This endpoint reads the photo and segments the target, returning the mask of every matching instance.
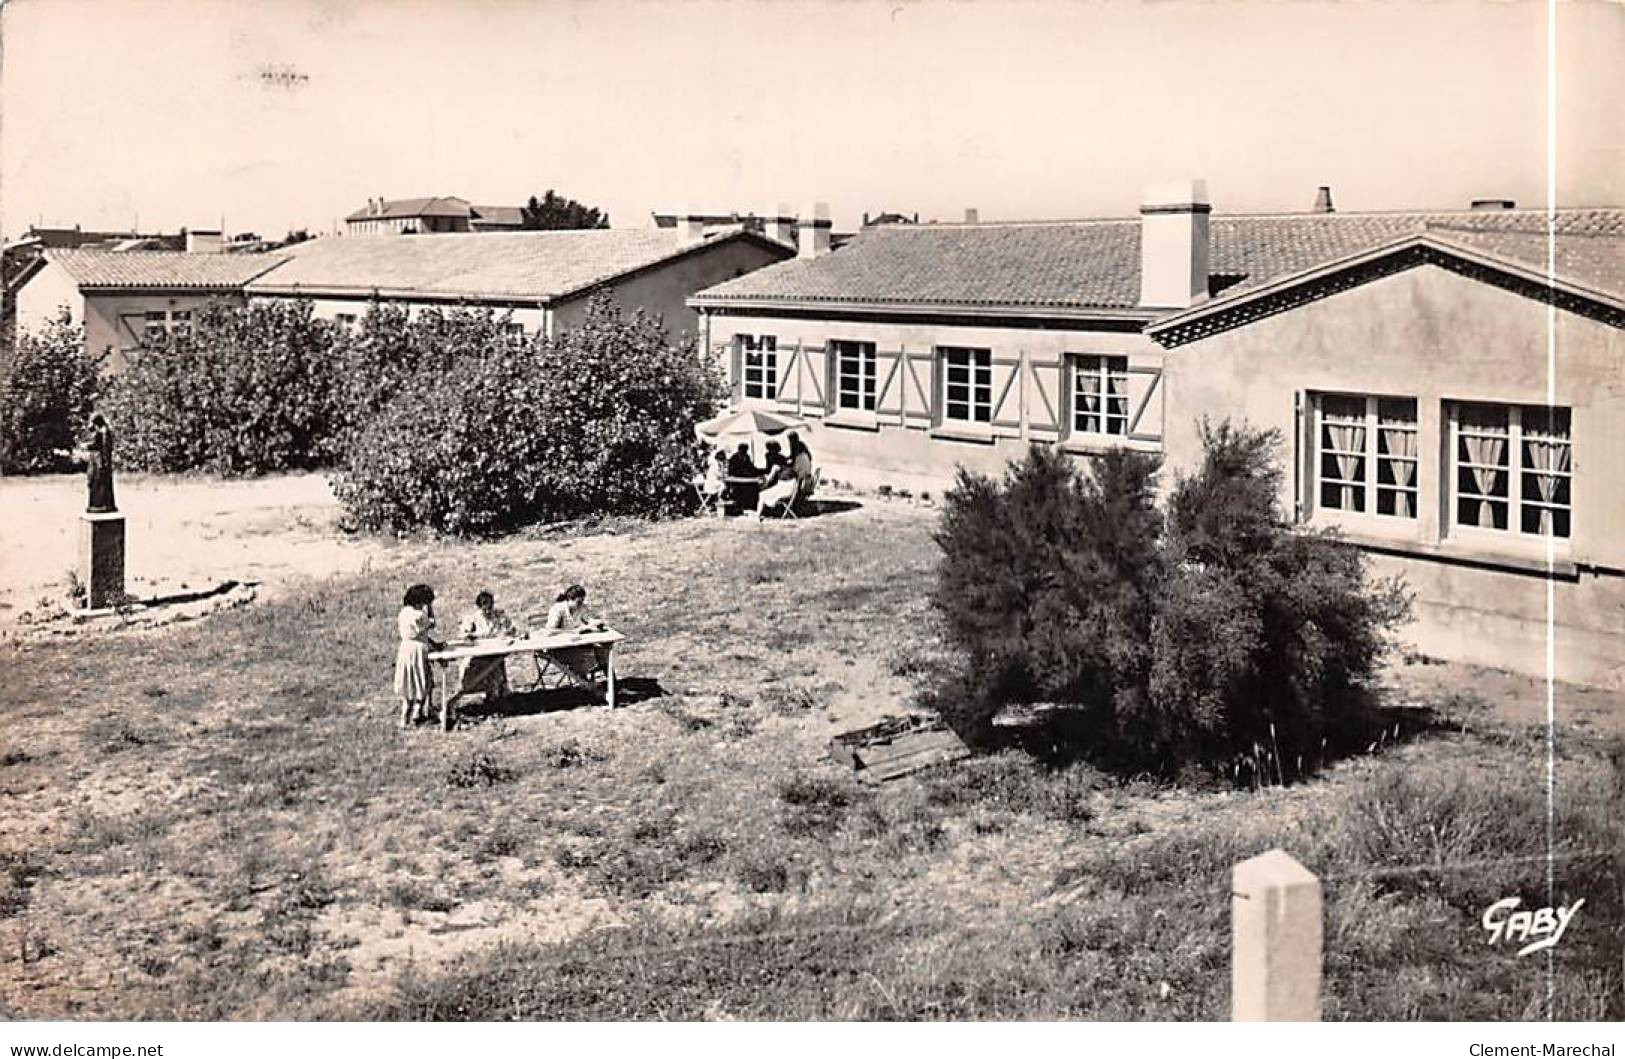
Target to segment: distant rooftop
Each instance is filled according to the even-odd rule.
[[[363,236],[317,239],[287,247],[276,254],[286,262],[248,284],[250,292],[286,294],[379,294],[383,296],[429,296],[551,301],[732,238],[747,238],[767,243],[761,236],[740,232],[693,241],[670,229],[582,229],[571,230],[441,234],[421,237]]]
[[[59,264],[82,289],[109,288],[210,290],[217,291],[237,290],[253,278],[279,265],[286,258],[278,253],[252,254],[191,253],[177,251],[130,250],[125,251],[86,248],[46,250],[46,261]]]

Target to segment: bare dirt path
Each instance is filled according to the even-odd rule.
[[[117,503],[127,519],[127,590],[138,598],[169,592],[206,589],[227,580],[263,582],[261,594],[273,596],[294,577],[324,578],[360,570],[394,545],[374,538],[349,538],[337,529],[341,510],[324,475],[302,474],[247,480],[121,475],[117,483]],[[42,601],[65,604],[69,572],[77,568],[80,524],[86,494],[82,475],[0,478],[0,629],[14,626],[22,613],[41,610]]]

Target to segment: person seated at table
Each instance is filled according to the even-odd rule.
[[[756,509],[759,521],[764,518],[767,510],[780,505],[793,503],[798,496],[799,482],[789,462],[781,458],[777,464],[771,467],[759,490]]]
[[[727,502],[742,510],[756,506],[758,484],[764,473],[755,465],[747,444],[741,443],[727,461],[728,490],[726,496]]]
[[[766,473],[771,476],[775,470],[789,467],[790,461],[784,454],[781,447],[777,441],[768,441],[765,450]]]
[[[800,486],[796,498],[798,503],[810,498],[816,484],[814,477],[814,467],[810,451],[793,431],[788,436],[789,451],[792,469]]]
[[[707,460],[704,474],[698,484],[703,498],[707,505],[716,503],[727,490],[728,458],[726,453],[719,449],[711,454],[712,458]]]
[[[496,703],[508,694],[505,657],[498,656],[464,658],[460,664],[461,689],[464,693],[482,692],[487,703]],[[515,627],[506,613],[495,606],[493,593],[483,589],[475,598],[475,609],[465,613],[459,624],[459,631],[463,638],[469,641],[510,637],[515,634]]]
[[[727,460],[727,475],[732,478],[760,478],[763,472],[756,466],[750,452],[748,444],[740,443],[735,451]]]
[[[592,616],[587,610],[585,589],[579,584],[570,586],[558,596],[546,619],[545,630],[549,633],[585,633],[606,631],[607,627],[603,621]],[[585,682],[590,682],[594,672],[607,672],[610,648],[606,645],[587,645],[580,647],[569,647],[550,652],[550,656]]]

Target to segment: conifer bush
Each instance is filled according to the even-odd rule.
[[[1074,731],[1100,760],[1170,774],[1187,765],[1218,767],[1257,744],[1296,754],[1345,735],[1365,717],[1370,685],[1394,629],[1408,616],[1408,601],[1399,583],[1370,579],[1359,553],[1327,535],[1297,532],[1280,516],[1276,433],[1204,423],[1202,466],[1177,477],[1160,511],[1156,499],[1157,458],[1118,449],[1093,458],[1086,474],[1059,450],[1036,446],[999,481],[962,471],[946,499],[937,541],[943,553],[933,600],[959,658],[951,690],[932,696],[947,721],[970,738],[985,739],[999,710],[1016,703],[1055,702],[1076,709]]]
[[[95,369],[83,352],[84,332],[65,315],[48,323],[39,333],[24,332],[16,335],[0,376],[0,474],[24,474],[65,470],[71,465],[71,453],[91,412],[97,384]]]

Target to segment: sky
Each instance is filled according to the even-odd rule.
[[[882,210],[952,221],[974,206],[983,220],[1133,215],[1148,183],[1203,177],[1217,212],[1304,211],[1327,184],[1339,209],[1452,208],[1488,196],[1540,207],[1547,201],[1547,4],[1537,1],[1102,0],[829,0],[5,0],[0,16],[0,229],[13,237],[34,223],[148,231],[219,227],[274,236],[294,227],[330,232],[371,197],[457,195],[481,204],[516,204],[549,188],[608,210],[617,226],[648,226],[651,211],[770,211],[829,202],[838,231]],[[1559,205],[1625,205],[1625,3],[1577,0],[1557,6],[1556,191]]]

